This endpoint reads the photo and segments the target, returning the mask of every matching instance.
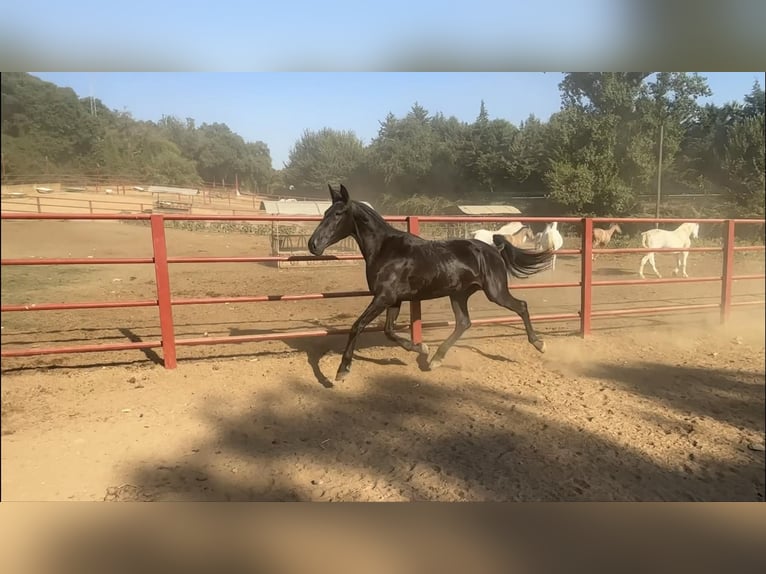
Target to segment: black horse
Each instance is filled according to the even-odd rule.
[[[483,290],[489,300],[518,314],[523,320],[529,341],[539,352],[544,352],[545,344],[535,332],[531,324],[526,302],[510,295],[507,284],[508,273],[518,278],[524,278],[550,267],[553,252],[533,252],[514,247],[501,234],[492,237],[496,247],[471,239],[431,241],[397,229],[386,223],[376,211],[364,204],[350,199],[347,189],[341,184],[339,192],[329,186],[332,204],[308,241],[308,248],[313,255],[321,255],[327,247],[349,236],[355,239],[365,260],[367,281],[374,298],[353,325],[335,380],[341,381],[349,372],[357,336],[374,319],[386,309],[385,336],[405,349],[427,355],[429,351],[425,344],[416,344],[396,334],[394,326],[402,301],[420,301],[450,296],[456,323],[454,331],[439,347],[429,362],[430,370],[438,367],[449,349],[471,325],[468,310],[468,298],[479,290]]]

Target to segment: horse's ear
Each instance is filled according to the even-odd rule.
[[[330,184],[328,184],[330,195],[332,202],[334,203],[338,202],[343,201],[340,193],[334,190]]]
[[[350,198],[349,199],[349,194],[347,190],[343,184],[341,184],[340,187],[340,194],[341,198],[344,203],[348,203]]]

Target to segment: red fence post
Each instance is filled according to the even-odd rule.
[[[727,321],[730,315],[733,284],[734,246],[735,246],[735,221],[731,220],[727,220],[725,224],[723,242],[722,286],[721,293],[721,322],[723,323]]]
[[[156,281],[164,365],[168,369],[174,369],[177,365],[173,317],[166,243],[165,234],[164,216],[160,214],[154,214],[150,216]]]
[[[580,333],[583,338],[590,334],[591,330],[592,292],[592,249],[593,221],[589,218],[583,218],[582,223],[582,230],[583,234],[582,238],[581,255],[582,259],[581,264],[581,298],[580,321]]]
[[[410,301],[410,323],[411,339],[414,344],[418,344],[422,343],[422,330],[421,307],[421,301]],[[417,216],[407,216],[407,231],[414,235],[419,235],[420,231],[419,226],[419,220]]]

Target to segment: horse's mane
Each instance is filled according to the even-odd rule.
[[[679,225],[675,230],[676,231],[683,229],[689,229],[690,231],[696,228],[698,229],[700,225],[696,222],[684,222]]]
[[[365,203],[356,201],[352,201],[353,208],[356,213],[365,217],[373,223],[390,228],[395,229],[387,223],[379,213]]]

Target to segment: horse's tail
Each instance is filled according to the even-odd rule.
[[[641,241],[643,248],[648,248],[647,241],[648,231],[641,233]]]
[[[526,250],[515,246],[502,235],[496,233],[493,237],[493,242],[498,248],[509,273],[515,277],[520,279],[524,279],[532,275],[551,267],[554,252],[549,249],[541,252],[537,251]]]
[[[545,236],[545,247],[549,250],[555,250],[555,245],[553,235],[552,233],[546,233]],[[555,228],[551,228],[554,229],[555,231]]]

